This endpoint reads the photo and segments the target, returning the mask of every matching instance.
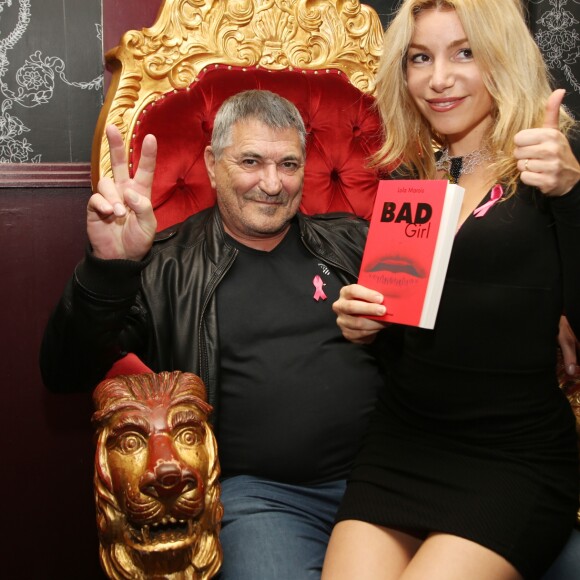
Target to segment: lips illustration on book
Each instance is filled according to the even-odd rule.
[[[371,265],[365,270],[370,273],[390,272],[394,274],[402,273],[419,278],[423,278],[424,274],[420,273],[415,264],[408,261],[392,259],[388,257],[384,257],[374,264]]]
[[[381,289],[385,296],[396,297],[400,296],[402,292],[408,293],[421,284],[424,280],[425,274],[422,268],[414,261],[398,256],[384,256],[370,262],[364,270],[364,271]]]

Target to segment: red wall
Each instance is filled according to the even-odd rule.
[[[122,35],[128,30],[139,30],[142,28],[150,27],[154,22],[163,0],[102,0],[103,18],[103,48],[105,53],[119,44]],[[110,79],[110,74],[107,70],[105,73],[105,91],[108,87]]]
[[[84,179],[85,186],[46,186],[49,178],[39,174],[37,178],[44,186],[3,187],[0,178],[0,302],[2,309],[0,340],[0,379],[2,387],[2,423],[3,464],[1,477],[4,503],[2,576],[6,578],[71,579],[103,578],[99,565],[92,482],[93,460],[92,431],[90,427],[91,403],[89,395],[55,395],[47,392],[41,381],[38,365],[38,350],[45,323],[85,246],[85,208],[89,194],[88,177]],[[3,179],[7,170],[3,167],[0,173]],[[67,178],[60,176],[56,182],[64,182]]]

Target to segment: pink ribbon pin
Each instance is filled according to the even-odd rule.
[[[490,199],[489,201],[474,210],[473,214],[476,218],[480,218],[484,216],[491,207],[502,197],[503,193],[503,189],[500,184],[496,184],[492,189]]]
[[[324,283],[320,276],[316,275],[313,279],[313,283],[316,289],[313,297],[317,302],[319,299],[326,300],[327,297],[323,290]]]

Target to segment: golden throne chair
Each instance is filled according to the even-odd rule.
[[[379,113],[374,108],[375,77],[382,46],[382,26],[375,10],[355,0],[163,0],[155,23],[148,29],[126,31],[117,47],[106,53],[106,62],[113,75],[93,138],[92,181],[95,188],[100,177],[112,175],[105,126],[115,124],[124,136],[131,173],[137,165],[144,135],[155,134],[158,144],[157,166],[151,199],[161,231],[214,204],[215,198],[206,171],[203,153],[210,140],[215,113],[225,98],[243,90],[256,88],[274,91],[295,103],[304,118],[308,133],[305,181],[300,210],[307,214],[347,211],[369,219],[380,176],[365,165],[381,141]],[[114,544],[106,522],[122,521],[122,514],[112,509],[115,489],[106,486],[108,464],[98,450],[95,460],[95,490],[103,569],[113,578],[135,576],[134,550]],[[120,388],[116,382],[127,384],[126,389],[144,393],[142,385],[155,379],[167,382],[167,373],[155,374],[131,353],[116,363],[95,391],[95,424],[101,429],[100,442],[116,415],[103,412],[109,397],[98,393]],[[214,557],[209,553],[199,573],[191,565],[184,578],[211,578],[220,565],[221,552]],[[140,404],[143,409],[159,404],[152,389]],[[216,506],[212,521],[215,530],[221,517]],[[219,543],[213,543],[212,551],[219,551]],[[163,401],[170,413],[170,401]],[[212,473],[220,473],[218,464]]]
[[[115,124],[124,136],[130,168],[136,167],[145,134],[154,133],[158,140],[158,158],[152,200],[160,231],[215,203],[205,168],[202,154],[210,139],[215,113],[225,98],[241,90],[260,88],[276,91],[296,104],[303,116],[308,132],[304,190],[300,210],[307,214],[347,211],[369,219],[380,176],[366,166],[369,156],[377,149],[381,140],[380,120],[374,106],[376,73],[382,47],[382,25],[374,9],[355,0],[163,0],[155,23],[149,28],[125,32],[118,46],[106,54],[106,64],[113,74],[93,139],[92,174],[93,188],[102,176],[111,175],[108,145],[104,130],[108,124]],[[580,378],[568,379],[559,360],[558,370],[561,386],[570,401],[580,424]],[[111,369],[108,376],[147,372],[132,354]]]

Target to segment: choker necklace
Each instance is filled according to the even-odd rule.
[[[472,173],[477,166],[483,162],[492,159],[489,149],[485,148],[471,152],[463,156],[449,156],[448,146],[441,151],[441,155],[436,162],[436,169],[445,171],[445,177],[452,183],[457,183],[461,175]]]

